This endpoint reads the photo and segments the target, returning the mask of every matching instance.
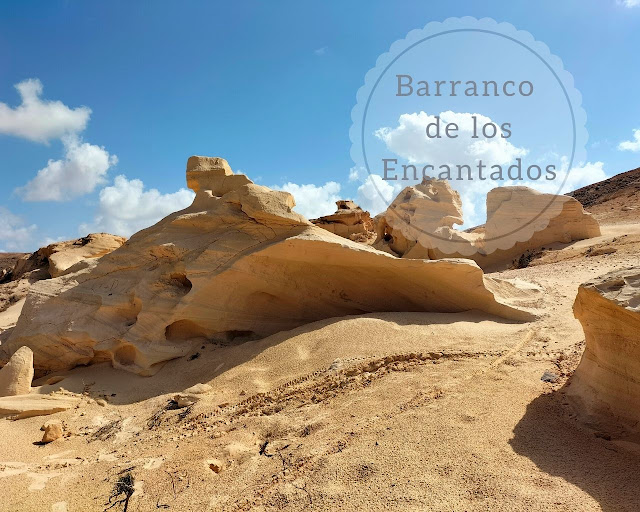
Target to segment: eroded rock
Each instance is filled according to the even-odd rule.
[[[43,437],[41,442],[46,444],[54,441],[63,437],[64,431],[62,422],[59,420],[53,420],[44,424],[41,430],[45,430],[44,431]]]
[[[580,285],[574,305],[574,314],[582,325],[585,335],[586,347],[580,363],[575,372],[568,392],[580,400],[585,412],[595,421],[617,420],[636,429],[640,418],[640,326],[640,266],[611,272]]]
[[[401,191],[384,213],[378,217],[376,228],[377,238],[374,247],[381,250],[385,250],[401,257],[427,259],[439,259],[448,255],[459,256],[463,253],[467,255],[473,254],[473,241],[478,237],[457,231],[453,226],[463,224],[462,205],[458,192],[452,189],[448,181],[426,178],[418,185],[407,187]]]
[[[82,261],[86,260],[99,258],[111,252],[120,247],[126,242],[126,238],[105,233],[98,233],[96,234],[90,234],[85,237],[75,240],[56,243],[46,247],[45,249],[49,254],[48,258],[50,275],[55,278],[63,274],[73,266]]]
[[[406,258],[438,259],[452,257],[472,258],[483,269],[495,270],[499,266],[506,266],[525,253],[556,242],[565,243],[600,236],[599,223],[588,213],[584,212],[582,205],[572,197],[541,193],[523,186],[493,188],[487,195],[487,223],[469,232],[456,230],[453,224],[462,224],[462,207],[459,194],[451,188],[448,181],[425,178],[421,184],[404,189],[384,213],[379,216],[377,226],[377,238],[373,247]]]
[[[20,419],[37,416],[48,415],[66,410],[76,406],[80,400],[74,397],[50,395],[41,395],[31,394],[8,397],[0,397],[0,415],[5,416],[9,416],[13,419]]]
[[[333,214],[310,220],[313,224],[330,232],[349,239],[360,242],[365,242],[371,240],[375,237],[374,224],[370,216],[369,212],[363,210],[351,200],[340,200],[336,202],[337,207],[337,211]]]
[[[38,278],[58,277],[74,265],[82,261],[100,258],[118,248],[126,242],[126,238],[105,233],[94,233],[82,238],[54,243],[39,249],[33,253],[22,258],[18,261],[11,272],[11,279],[16,280],[27,274],[38,270],[42,270],[42,276]]]
[[[31,390],[31,384],[34,376],[33,357],[33,352],[29,347],[23,346],[15,351],[7,363],[0,370],[0,397],[23,395],[29,394]]]
[[[194,345],[205,340],[222,343],[262,337],[324,318],[380,311],[420,311],[457,312],[475,309],[506,318],[528,320],[532,314],[506,302],[493,292],[495,281],[486,281],[480,268],[469,260],[428,261],[400,259],[318,228],[291,209],[296,203],[290,194],[253,184],[245,176],[236,180],[225,160],[191,156],[188,165],[188,183],[197,194],[192,205],[133,235],[126,245],[102,257],[96,265],[35,284],[30,291],[21,316],[7,343],[0,350],[5,352],[23,345],[33,348],[35,369],[40,372],[63,370],[76,365],[109,361],[116,367],[144,375],[155,373],[163,361],[190,354]]]

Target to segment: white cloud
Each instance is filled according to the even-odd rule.
[[[79,133],[84,130],[91,114],[91,110],[87,107],[69,108],[61,102],[44,100],[40,97],[43,91],[43,86],[39,79],[27,79],[15,85],[21,97],[22,103],[13,109],[4,103],[0,103],[0,134],[12,135],[37,142],[45,143],[52,139],[60,138],[67,134]]]
[[[105,148],[82,141],[79,134],[85,129],[92,111],[86,107],[70,108],[61,102],[42,99],[43,86],[39,79],[27,79],[15,85],[22,99],[21,104],[14,108],[0,102],[0,134],[10,135],[38,142],[47,143],[52,139],[60,139],[64,145],[65,154],[63,159],[56,160],[50,159],[45,167],[39,170],[34,178],[16,191],[25,201],[66,201],[92,192],[100,185],[105,183],[108,170],[117,163],[117,157],[110,154]]]
[[[318,56],[325,56],[328,50],[328,46],[324,46],[315,50],[314,49],[314,54]]]
[[[108,153],[105,148],[83,142],[75,135],[63,137],[65,156],[64,160],[49,160],[47,166],[40,170],[34,178],[24,186],[15,190],[25,201],[66,201],[91,192],[99,185],[105,183],[107,172],[111,166],[117,164],[117,157]]]
[[[276,186],[270,187],[276,190],[282,190],[291,193],[294,197],[296,202],[295,211],[310,219],[333,213],[336,211],[336,200],[345,199],[338,195],[341,189],[340,184],[332,181],[320,186],[309,184],[300,185],[289,182],[281,186]]]
[[[162,194],[156,189],[150,189],[145,191],[143,182],[138,179],[128,180],[123,174],[115,178],[113,185],[103,188],[99,194],[99,204],[93,224],[84,224],[80,226],[81,233],[101,231],[128,237],[134,233],[154,224],[169,214],[185,208],[190,205],[194,197],[194,193],[186,189],[181,189],[174,193]]]
[[[471,167],[472,179],[450,181],[451,186],[462,195],[465,226],[484,223],[486,193],[493,187],[520,183],[512,183],[479,180],[477,164],[481,160],[489,169],[491,165],[505,166],[528,154],[528,149],[514,146],[508,139],[501,137],[502,132],[498,127],[495,138],[472,138],[474,117],[479,131],[484,125],[493,122],[490,118],[481,114],[461,113],[447,111],[439,113],[441,138],[430,138],[426,136],[427,125],[437,122],[436,116],[423,112],[401,115],[395,128],[385,127],[378,129],[374,134],[386,144],[388,150],[418,167],[419,180],[403,180],[402,162],[389,164],[396,171],[389,176],[396,176],[397,181],[385,181],[379,176],[370,177],[358,190],[358,200],[369,207],[374,215],[382,210],[404,187],[420,182],[422,170],[418,164],[429,164],[435,167],[430,173],[432,177],[438,177],[442,165],[450,166],[455,171],[457,165],[467,165]],[[445,128],[448,123],[455,123],[458,127],[455,138],[446,137]]]
[[[582,163],[572,168],[560,193],[564,194],[585,186],[605,180],[608,177],[604,169],[604,163],[600,161],[595,162],[590,162]],[[565,163],[556,181],[564,180],[564,174],[566,171],[566,163]]]
[[[398,126],[394,128],[382,127],[375,132],[376,137],[384,141],[389,150],[413,163],[432,164],[437,170],[439,165],[472,164],[482,159],[489,165],[501,165],[511,163],[515,158],[527,155],[527,150],[515,146],[500,136],[502,132],[498,129],[497,136],[490,139],[482,137],[475,139],[470,139],[473,132],[473,118],[476,118],[478,127],[491,122],[490,118],[479,114],[447,112],[439,113],[441,138],[429,138],[426,134],[427,125],[436,122],[436,116],[423,112],[401,115],[398,120]],[[455,123],[459,127],[456,138],[446,137],[444,133],[445,127],[449,123]]]
[[[352,167],[349,172],[349,182],[361,181],[361,176],[365,175],[366,171],[362,168],[354,167]]]
[[[3,246],[0,250],[17,252],[28,251],[30,247],[33,234],[37,227],[34,225],[29,225],[20,217],[11,213],[6,207],[0,207],[0,242]]]
[[[618,147],[619,150],[624,151],[640,152],[640,129],[635,129],[633,133],[634,140],[630,141],[624,141],[619,144]],[[637,0],[639,4],[640,4],[640,0]]]
[[[633,7],[640,6],[640,0],[620,0],[617,2],[624,6],[629,8]]]
[[[403,188],[413,183],[405,182],[392,182],[383,180],[380,175],[370,174],[357,189],[357,204],[365,210],[369,211],[373,216],[385,210]]]

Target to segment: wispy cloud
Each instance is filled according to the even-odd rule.
[[[318,56],[323,56],[327,54],[328,50],[328,46],[324,46],[315,50],[314,49],[314,54]]]
[[[0,207],[0,244],[2,244],[0,251],[24,251],[30,248],[33,235],[37,228],[36,225],[30,225],[24,221],[21,217],[14,214],[4,207]]]

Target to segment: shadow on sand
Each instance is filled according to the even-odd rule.
[[[543,471],[553,476],[558,476],[575,485],[593,497],[605,512],[640,511],[640,456],[608,440],[601,434],[581,426],[572,411],[573,404],[569,404],[565,392],[570,382],[561,389],[538,397],[529,404],[525,414],[514,430],[514,437],[510,442],[513,449],[531,460]],[[577,511],[577,504],[565,503]],[[562,501],[562,496],[557,497]]]
[[[110,363],[95,364],[90,366],[80,366],[68,371],[52,373],[37,380],[34,385],[40,384],[39,393],[46,394],[61,387],[72,392],[82,393],[87,385],[96,384],[90,390],[92,394],[103,392],[110,397],[109,401],[115,405],[124,405],[137,402],[168,393],[179,392],[197,383],[209,382],[224,373],[255,358],[264,351],[294,337],[322,329],[329,326],[356,318],[363,318],[383,321],[400,326],[424,326],[443,325],[461,322],[469,322],[476,323],[484,321],[508,325],[523,325],[518,322],[491,316],[481,312],[470,311],[459,313],[374,313],[362,315],[330,318],[318,321],[290,330],[281,332],[262,339],[223,346],[213,344],[204,339],[194,347],[189,355],[170,361],[163,365],[155,375],[148,377],[142,377],[132,373],[112,368]],[[442,340],[428,339],[422,342],[430,345],[429,349],[442,350]],[[54,375],[65,376],[64,381],[51,385],[41,385]]]

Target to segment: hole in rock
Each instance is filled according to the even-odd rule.
[[[190,320],[179,320],[167,326],[165,330],[165,336],[166,340],[170,341],[189,340],[197,338],[207,338],[207,333],[205,329],[194,322]]]
[[[137,322],[138,316],[142,309],[142,301],[133,294],[135,293],[131,293],[127,302],[123,302],[117,303],[116,300],[109,299],[110,303],[102,305],[96,314],[96,320],[102,323],[109,324],[117,324],[128,328],[132,326]]]
[[[172,273],[170,276],[170,280],[173,285],[178,287],[182,289],[185,294],[189,292],[192,288],[192,282],[187,278],[186,274],[182,273]]]
[[[94,353],[93,357],[89,362],[89,364],[96,364],[100,363],[109,362],[112,360],[111,355],[108,351],[96,350]]]
[[[137,349],[132,345],[123,345],[116,350],[114,354],[114,360],[122,365],[127,366],[135,364],[135,362],[137,355]]]
[[[383,239],[387,242],[391,242],[393,241],[393,237],[388,233],[385,233]]]

